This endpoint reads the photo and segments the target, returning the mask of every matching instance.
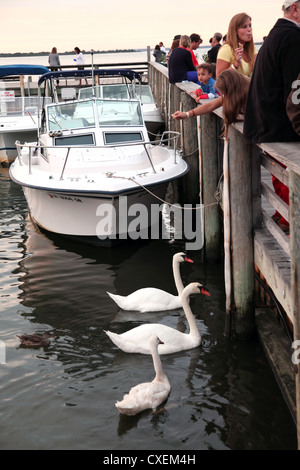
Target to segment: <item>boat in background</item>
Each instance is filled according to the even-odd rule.
[[[150,85],[142,84],[140,88],[141,96],[142,107],[146,126],[148,131],[150,140],[154,140],[157,136],[163,132],[165,127],[165,124],[160,111],[154,98]]]
[[[10,167],[10,175],[14,182],[22,186],[33,221],[40,227],[50,232],[94,244],[111,244],[118,240],[127,239],[145,238],[152,223],[157,223],[157,219],[152,217],[151,211],[153,204],[161,205],[169,183],[183,176],[189,170],[188,165],[177,150],[177,142],[180,134],[175,132],[164,133],[160,141],[150,142],[142,113],[141,101],[136,98],[123,99],[96,97],[96,88],[89,98],[53,102],[44,106],[38,136],[38,144],[16,144],[19,150],[18,157]],[[50,82],[49,87],[55,89],[55,81],[62,78],[70,78],[72,73],[68,72],[50,72],[42,76],[39,81],[39,90],[44,83]],[[131,82],[137,78],[137,73],[129,70],[112,70],[111,74],[125,77]],[[76,78],[103,75],[103,70],[85,70],[76,71]]]
[[[124,99],[137,98],[141,100],[144,119],[149,135],[150,140],[154,140],[160,134],[164,131],[164,121],[160,111],[155,100],[150,86],[141,82],[139,82],[134,88],[125,83],[99,84],[94,87],[89,87],[81,88],[78,93],[78,99],[82,99],[91,97],[94,91],[95,96],[107,99]]]
[[[15,143],[16,140],[33,142],[37,137],[38,119],[38,109],[42,104],[38,102],[38,96],[33,94],[33,83],[32,76],[40,76],[50,71],[47,67],[36,65],[16,65],[0,66],[0,163],[4,166],[8,166],[15,158],[17,154]],[[34,89],[35,93],[37,89],[35,85]],[[50,103],[50,97],[46,98]]]

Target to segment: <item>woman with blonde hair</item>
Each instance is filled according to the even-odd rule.
[[[222,106],[222,110],[224,122],[224,134],[227,139],[228,129],[229,125],[239,120],[243,120],[250,82],[249,78],[242,74],[229,68],[229,69],[223,71],[216,80],[216,87],[221,94],[221,96],[215,99],[201,105],[187,112],[176,111],[173,115],[174,120],[186,119],[209,113]]]
[[[239,13],[232,18],[230,22],[227,34],[227,43],[220,48],[217,59],[216,76],[218,76],[222,71],[231,67],[241,73],[250,77],[252,76],[254,66],[257,54],[253,39],[251,17],[246,13]]]
[[[197,73],[195,67],[194,68],[191,52],[187,49],[190,47],[191,43],[190,37],[186,35],[182,35],[180,38],[179,46],[173,50],[168,62],[169,76],[169,80],[171,84],[184,81],[189,80],[188,75],[190,72],[194,72],[194,73],[197,78]]]

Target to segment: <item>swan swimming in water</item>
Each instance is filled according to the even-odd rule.
[[[149,345],[153,360],[154,369],[156,374],[154,380],[151,382],[142,383],[131,388],[128,394],[125,394],[122,401],[117,401],[115,405],[120,412],[121,413],[129,416],[133,416],[144,410],[149,409],[157,410],[155,409],[166,400],[170,392],[171,388],[169,381],[163,370],[162,364],[158,352],[158,345],[163,343],[158,337],[154,335],[150,337]]]
[[[205,295],[210,295],[203,287],[201,283],[191,283],[185,287],[181,295],[183,308],[189,325],[189,333],[183,333],[175,329],[165,325],[156,323],[142,324],[124,333],[119,334],[109,331],[105,331],[114,344],[126,353],[132,353],[151,354],[151,350],[149,344],[149,338],[153,335],[158,336],[163,343],[158,346],[159,355],[173,353],[197,347],[201,344],[201,334],[198,328],[196,321],[189,304],[189,295],[201,293]]]
[[[157,288],[142,288],[126,296],[115,295],[107,292],[110,297],[114,300],[121,309],[125,310],[145,312],[151,312],[162,311],[181,308],[182,304],[180,296],[184,288],[180,273],[180,264],[185,261],[193,263],[193,261],[186,257],[185,253],[178,253],[173,256],[173,272],[175,284],[177,289],[178,295],[173,295],[167,292]]]

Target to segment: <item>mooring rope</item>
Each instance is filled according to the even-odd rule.
[[[112,178],[124,179],[132,182],[138,185],[143,189],[150,194],[155,198],[164,204],[169,205],[167,206],[171,207],[176,205],[165,200],[156,195],[151,191],[143,185],[131,177],[118,176],[114,175],[111,173],[107,173],[107,177]],[[203,208],[206,208],[211,206],[218,205],[219,201],[217,197],[218,191],[216,191],[215,196],[217,200],[216,202],[209,204],[205,205],[201,204],[199,205]],[[201,207],[189,208],[188,208],[180,206],[176,206],[176,208],[183,210],[196,210],[200,208]]]

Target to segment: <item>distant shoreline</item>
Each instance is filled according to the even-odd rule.
[[[38,53],[34,52],[24,53],[19,52],[13,53],[0,53],[0,57],[18,57],[27,56],[25,57],[32,56],[45,56],[50,54],[49,50],[48,52],[43,51]],[[143,50],[144,49],[121,49],[123,50],[115,49],[117,50],[98,51],[94,50],[93,53],[96,54],[119,53],[126,53],[139,52]],[[74,51],[66,51],[64,52],[60,52],[59,54],[60,56],[67,55],[75,55]],[[85,54],[89,54],[92,52],[83,50],[81,51]]]
[[[47,56],[51,53],[48,51],[43,51],[41,52],[33,52],[23,53],[19,52],[13,53],[0,53],[0,58],[9,57],[18,57],[43,56]],[[103,50],[94,50],[93,53],[96,54],[101,54],[124,53],[129,53],[142,52],[147,50],[147,48],[142,49],[125,49]],[[63,52],[59,52],[59,56],[70,55],[74,55],[74,51],[67,51]],[[201,45],[198,49],[206,49],[212,47],[209,45]],[[255,46],[261,46],[263,42],[255,42]],[[91,51],[81,50],[85,54],[91,54]]]

